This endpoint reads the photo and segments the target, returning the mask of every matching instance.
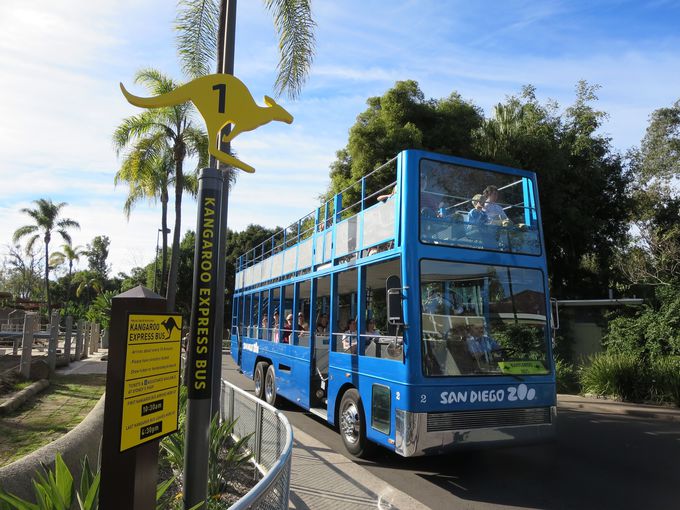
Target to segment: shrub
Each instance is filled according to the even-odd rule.
[[[577,368],[574,365],[557,357],[555,359],[556,380],[557,392],[559,393],[574,394],[579,393],[580,387]]]
[[[652,376],[654,385],[652,386],[653,394],[653,399],[662,402],[671,402],[680,407],[680,357],[667,357],[658,359],[653,364]]]
[[[648,375],[644,364],[640,362],[638,357],[633,354],[627,353],[614,354],[610,353],[604,353],[591,358],[591,365],[582,369],[580,378],[583,391],[600,395],[617,396],[624,400],[636,401],[645,399],[649,391]]]

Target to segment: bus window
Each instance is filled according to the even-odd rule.
[[[260,319],[258,333],[258,339],[268,340],[268,325],[269,291],[264,291],[260,293]]]
[[[500,266],[490,266],[439,261],[423,260],[421,264],[421,348],[424,375],[431,376],[469,375],[500,375],[521,369],[523,374],[546,374],[550,370],[547,355],[547,322],[542,271],[537,270]]]
[[[293,327],[295,322],[294,317],[293,303],[294,293],[294,284],[283,287],[283,300],[282,312],[283,325],[280,331],[279,341],[282,343],[290,343]]]
[[[271,314],[268,321],[269,325],[269,336],[273,342],[280,342],[281,320],[279,311],[281,306],[280,299],[280,287],[275,288],[271,289],[271,299],[272,303],[271,310]]]
[[[296,345],[309,346],[310,336],[309,330],[310,326],[309,312],[310,308],[309,307],[311,296],[311,284],[309,279],[298,284],[298,296],[296,305],[294,308],[296,311],[296,316],[294,326],[294,342]]]
[[[312,324],[314,329],[315,343],[315,347],[318,348],[328,344],[329,339],[330,295],[330,277],[326,276],[317,279],[315,283],[316,287],[315,310],[316,315]]]
[[[335,315],[335,323],[332,328],[336,351],[352,354],[356,354],[357,350],[357,324],[356,320],[357,306],[357,269],[342,272],[337,275],[338,284],[337,307],[337,312]]]
[[[400,333],[394,328],[389,327],[387,319],[387,293],[385,283],[387,276],[400,273],[400,259],[395,259],[371,265],[366,268],[365,330],[361,336],[361,352],[363,356],[402,360],[402,350],[395,352],[395,345],[401,345]]]
[[[540,244],[532,181],[525,177],[423,159],[420,164],[420,238],[423,243],[440,244],[469,248],[540,255]]]

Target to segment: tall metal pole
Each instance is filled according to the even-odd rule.
[[[204,168],[199,174],[198,208],[195,247],[190,338],[187,350],[187,366],[185,383],[188,389],[184,468],[185,508],[189,509],[202,502],[206,501],[208,485],[208,465],[211,412],[212,380],[220,375],[215,373],[213,359],[215,332],[220,327],[217,318],[217,297],[223,293],[223,283],[218,282],[217,275],[219,252],[217,244],[219,225],[218,217],[221,210],[220,201],[222,194],[222,180],[219,171],[213,168]]]
[[[219,413],[221,383],[222,351],[222,341],[224,334],[224,292],[226,281],[226,256],[228,205],[229,183],[230,185],[229,173],[231,169],[220,164],[222,172],[223,183],[221,202],[219,238],[219,260],[217,277],[220,287],[216,302],[217,309],[215,335],[213,346],[213,362],[214,372],[212,398],[212,412],[213,416]],[[218,35],[218,46],[217,73],[234,74],[234,65],[236,16],[237,0],[221,0],[220,25]],[[227,126],[220,134],[220,150],[226,153],[230,153],[230,144],[222,142],[222,136],[229,134],[231,126]],[[215,168],[214,157],[211,161],[211,166]],[[231,321],[228,316],[226,321]]]

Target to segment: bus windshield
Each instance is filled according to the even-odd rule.
[[[531,178],[432,160],[423,158],[420,162],[420,240],[429,244],[440,244],[468,248],[537,255],[541,254],[540,247],[536,205]]]
[[[536,269],[427,260],[421,260],[421,284],[420,282],[423,373],[428,376],[491,375],[533,375],[550,373],[547,356],[547,327],[544,282],[542,272]]]

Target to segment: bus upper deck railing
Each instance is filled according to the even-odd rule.
[[[310,270],[314,267],[353,256],[357,253],[369,256],[381,251],[386,247],[395,247],[398,217],[395,202],[383,203],[377,200],[378,196],[396,185],[396,179],[386,186],[372,187],[371,183],[386,168],[397,159],[393,158],[339,193],[316,210],[302,218],[286,229],[280,231],[239,258],[235,284],[238,289],[280,278],[292,274]]]

